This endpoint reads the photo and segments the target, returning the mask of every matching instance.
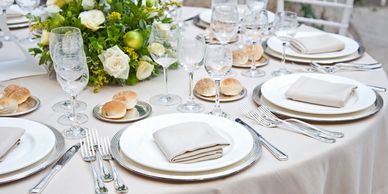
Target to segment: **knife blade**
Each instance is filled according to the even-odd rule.
[[[40,193],[43,191],[50,181],[59,170],[61,170],[64,165],[72,158],[79,149],[80,148],[80,144],[78,143],[68,149],[57,162],[53,165],[51,169],[34,187],[30,189],[29,193],[32,194]]]
[[[257,135],[264,146],[274,157],[280,161],[284,161],[288,160],[288,155],[287,155],[280,150],[274,146],[269,142],[255,130],[250,126],[246,123],[240,119],[238,118],[237,118],[234,120],[238,123],[239,123],[245,127],[250,131]]]

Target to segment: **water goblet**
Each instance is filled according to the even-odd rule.
[[[88,82],[89,78],[89,73],[85,54],[82,49],[77,52],[72,52],[70,53],[66,52],[66,46],[63,46],[60,42],[54,47],[54,55],[56,66],[57,79],[62,88],[64,92],[71,96],[72,110],[72,115],[76,115],[75,107],[74,103],[77,97],[83,90],[86,86]],[[85,136],[86,128],[80,126],[78,121],[77,116],[73,116],[73,119],[71,119],[71,127],[64,130],[63,133],[64,137],[70,139],[77,139],[81,138]]]
[[[230,49],[226,46],[214,45],[208,45],[206,50],[204,67],[207,72],[211,78],[215,81],[216,87],[216,91],[215,104],[213,110],[209,114],[221,117],[227,118],[230,116],[225,112],[221,110],[220,103],[220,84],[221,80],[226,76],[231,69],[232,65],[232,53]],[[220,52],[220,50],[223,51],[224,52]]]
[[[285,11],[283,12],[278,12],[276,15],[272,29],[276,37],[280,39],[282,42],[282,53],[281,68],[271,73],[272,76],[279,76],[286,75],[291,73],[290,71],[286,69],[285,64],[286,66],[286,48],[292,38],[295,36],[297,29],[298,24],[297,19],[297,14],[293,12]]]
[[[265,10],[267,6],[268,2],[268,0],[247,0],[247,4],[248,8],[252,11],[256,11]]]
[[[11,33],[7,24],[6,16],[6,12],[7,8],[11,6],[14,2],[14,0],[0,0],[0,6],[1,12],[0,17],[0,28],[2,32],[3,30],[3,35],[2,40],[6,41],[10,41],[14,38],[11,34]]]
[[[177,108],[178,111],[183,112],[196,113],[204,111],[204,106],[201,104],[194,101],[193,92],[193,78],[194,72],[202,66],[206,48],[206,44],[204,38],[200,36],[200,37],[193,36],[187,33],[182,35],[179,39],[178,46],[178,59],[180,66],[184,68],[184,69],[189,75],[189,97],[187,102],[179,105]]]
[[[34,39],[32,33],[31,29],[32,23],[32,11],[39,6],[40,2],[40,0],[16,0],[16,2],[22,10],[26,11],[29,19],[28,24],[29,30],[30,28],[29,33],[27,37],[19,40],[19,42],[24,43],[32,43],[37,42],[37,39]]]
[[[268,27],[268,18],[267,11],[263,10],[254,10],[249,12],[245,15],[243,23],[244,29],[244,36],[245,42],[246,42],[251,45],[251,51],[252,56],[248,57],[251,59],[252,63],[251,67],[249,70],[245,71],[242,72],[242,75],[246,77],[256,78],[259,77],[263,77],[265,74],[265,72],[258,69],[257,69],[256,65],[257,44],[261,45],[262,39],[263,34],[265,34]]]
[[[170,24],[155,22],[152,26],[151,34],[150,34],[148,50],[149,50],[151,57],[156,63],[162,66],[164,75],[165,94],[156,95],[150,98],[150,102],[153,104],[163,106],[169,106],[178,104],[181,102],[181,98],[178,96],[173,94],[169,94],[168,90],[167,77],[167,70],[169,66],[177,62],[177,56],[176,52],[177,48],[179,34],[179,30],[177,24]]]

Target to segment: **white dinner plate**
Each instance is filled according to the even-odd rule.
[[[22,17],[17,17],[7,18],[7,24],[10,25],[21,24],[25,24],[27,23],[28,25],[28,19],[24,16],[20,16]]]
[[[330,34],[345,43],[345,47],[344,49],[340,51],[327,53],[311,54],[303,54],[298,52],[290,46],[289,45],[286,49],[286,55],[288,56],[301,58],[312,59],[320,59],[335,58],[347,56],[357,52],[359,45],[356,41],[347,37],[335,34]],[[278,53],[282,53],[282,41],[278,38],[274,36],[270,38],[269,38],[267,42],[268,47],[272,50]],[[313,36],[315,35],[325,33],[323,32],[298,32],[296,36],[297,37],[302,37]]]
[[[55,144],[55,136],[51,130],[46,126],[40,123],[33,121],[24,119],[16,118],[0,118],[0,127],[16,127],[25,129],[25,133],[21,138],[20,144],[16,147],[5,157],[4,161],[0,162],[0,174],[4,174],[18,170],[33,164],[48,155],[53,148]]]
[[[302,73],[298,74],[293,74],[274,78],[264,83],[261,89],[264,98],[273,104],[283,108],[299,112],[313,114],[343,114],[350,113],[358,111],[365,109],[369,107],[374,103],[376,99],[376,95],[373,90],[361,83],[357,81],[348,78],[325,74],[309,73]],[[340,108],[324,106],[296,101],[286,98],[285,93],[292,84],[301,76],[310,77],[326,81],[337,83],[342,83],[349,84],[357,86],[357,88],[345,105],[345,106]]]
[[[176,113],[154,117],[137,122],[126,129],[123,133],[120,139],[120,147],[124,155],[125,155],[132,160],[142,165],[156,169],[174,172],[197,172],[217,169],[231,165],[241,160],[251,152],[253,145],[253,139],[251,134],[242,126],[228,119],[202,114]],[[224,156],[218,159],[194,163],[189,164],[171,163],[167,160],[154,141],[153,137],[153,133],[162,128],[179,123],[189,122],[191,121],[206,122],[222,136],[228,140],[232,144],[224,149]]]
[[[212,23],[211,22],[212,11],[213,10],[210,9],[206,10],[200,13],[199,16],[200,20],[208,24]],[[275,15],[273,12],[267,11],[268,13],[268,23],[272,23],[274,21]]]

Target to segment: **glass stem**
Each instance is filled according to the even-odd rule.
[[[189,72],[189,96],[188,101],[190,102],[194,101],[193,92],[193,72]]]
[[[33,36],[31,27],[32,25],[32,14],[30,13],[26,14],[29,16],[29,22],[28,20],[29,24],[28,22],[29,30],[28,40],[32,41]]]
[[[76,127],[78,124],[76,113],[76,109],[75,104],[76,96],[71,96],[71,108],[73,120],[72,125],[72,127]]]
[[[252,62],[251,71],[255,71],[256,69],[256,41],[253,41],[252,44]]]
[[[216,93],[215,104],[214,109],[215,111],[213,112],[219,112],[221,111],[220,104],[220,84],[221,80],[220,79],[216,79],[215,81],[216,87]]]
[[[286,55],[285,57],[286,46],[286,42],[283,42],[282,45],[282,55],[281,68],[284,69],[285,69],[285,65],[286,57],[285,59]]]
[[[0,21],[1,19],[0,23],[0,27],[3,32],[4,40],[9,40],[11,39],[11,35],[10,31],[6,22],[6,9],[3,9],[2,11],[2,15],[1,13],[0,18],[1,16]]]
[[[163,67],[164,76],[165,90],[166,95],[170,94],[169,93],[168,91],[168,87],[167,72],[167,68]]]

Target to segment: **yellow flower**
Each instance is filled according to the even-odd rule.
[[[137,61],[138,61],[139,56],[136,52],[134,48],[128,47],[124,47],[124,50],[127,54],[128,52],[128,54],[132,60]]]
[[[111,15],[108,16],[108,19],[113,21],[117,20],[121,20],[121,14],[118,12],[112,12]]]

